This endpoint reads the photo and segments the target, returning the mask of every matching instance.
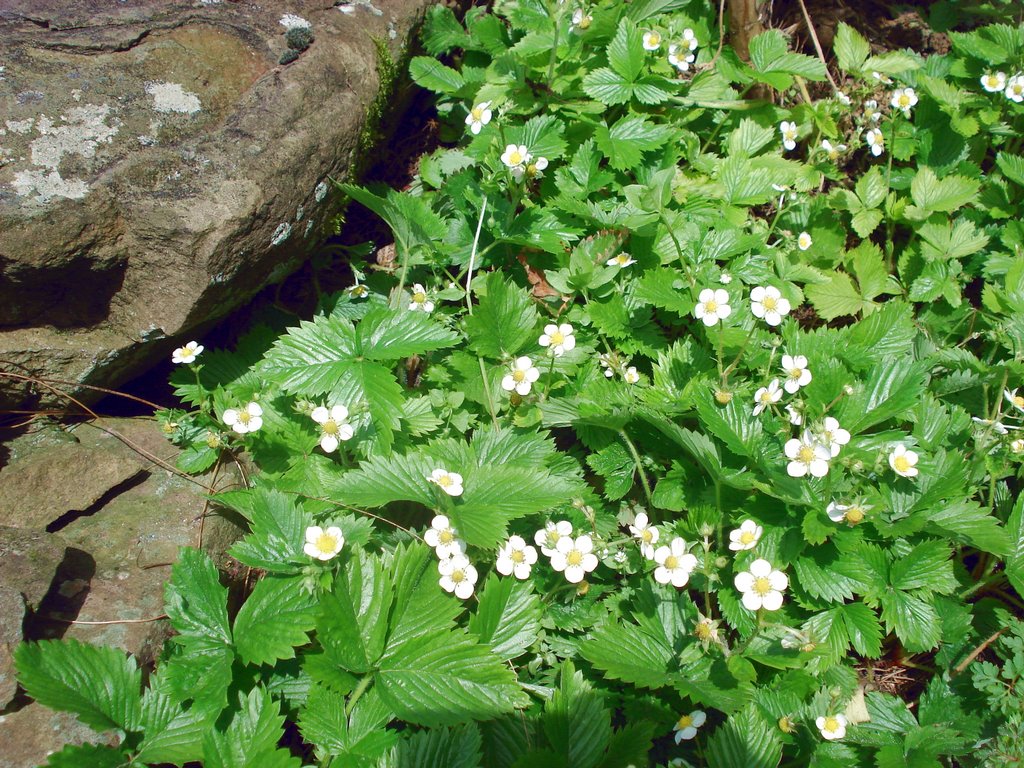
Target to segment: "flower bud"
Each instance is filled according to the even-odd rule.
[[[727,390],[720,389],[715,391],[714,395],[716,402],[720,405],[724,406],[730,403],[733,398],[733,393]]]

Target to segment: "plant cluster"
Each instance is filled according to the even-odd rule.
[[[722,44],[711,5],[683,0],[585,3],[503,0],[464,17],[435,6],[410,69],[416,82],[435,93],[448,145],[424,157],[408,191],[340,188],[385,220],[395,235],[395,260],[357,270],[351,289],[321,298],[321,311],[280,334],[259,327],[230,352],[205,351],[195,342],[176,351],[173,384],[188,409],[161,414],[185,472],[202,472],[227,455],[248,455],[259,470],[248,487],[213,499],[249,525],[230,555],[263,575],[232,618],[218,572],[206,554],[186,548],[165,591],[174,636],[140,694],[140,669],[117,651],[55,641],[22,646],[16,655],[22,684],[33,698],[121,735],[118,747],[66,747],[49,766],[203,762],[204,766],[447,766],[501,768],[689,766],[1011,765],[1021,760],[1023,628],[1007,614],[1024,593],[1024,501],[1015,501],[1024,452],[1024,163],[1021,147],[1024,28],[997,24],[951,36],[952,52],[924,58],[909,50],[877,54],[846,24],[835,35],[836,76],[772,29],[751,40],[749,63]]]

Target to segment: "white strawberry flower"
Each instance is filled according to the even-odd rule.
[[[830,520],[837,523],[844,522],[851,526],[856,525],[863,521],[867,512],[874,508],[873,506],[856,503],[845,505],[834,501],[829,503],[826,509],[826,513]]]
[[[442,468],[433,469],[431,476],[426,479],[439,486],[444,492],[453,497],[462,495],[463,491],[463,479],[460,474],[448,471]]]
[[[262,425],[262,419],[263,409],[255,402],[251,402],[241,409],[226,409],[222,416],[222,421],[240,435],[257,431]]]
[[[1004,399],[1012,406],[1019,411],[1024,412],[1024,396],[1022,396],[1018,393],[1019,387],[1012,390],[1006,389],[1004,391]]]
[[[543,177],[543,171],[547,168],[549,163],[547,159],[543,157],[538,157],[528,162],[525,168],[525,176],[530,179]],[[517,181],[520,179],[513,170],[513,174]]]
[[[699,293],[698,302],[693,311],[695,318],[701,320],[706,326],[711,327],[731,314],[731,308],[728,303],[729,296],[726,290],[706,288]]]
[[[795,122],[787,121],[782,121],[779,126],[779,130],[783,140],[783,145],[786,151],[790,151],[796,148],[798,136],[798,128]]]
[[[458,553],[449,558],[440,560],[438,564],[438,571],[440,575],[439,584],[446,592],[454,593],[456,597],[464,600],[469,598],[473,593],[478,577],[477,571],[464,554]]]
[[[804,231],[798,234],[797,245],[800,251],[807,251],[813,244],[813,240],[811,236],[808,232]]]
[[[748,610],[756,611],[762,608],[767,611],[774,611],[780,609],[783,601],[783,592],[788,586],[788,577],[782,571],[774,569],[768,561],[763,559],[758,559],[751,563],[748,571],[741,572],[734,577],[734,585],[742,594],[742,603]]]
[[[543,333],[538,340],[538,344],[549,349],[550,354],[557,357],[575,348],[574,328],[566,322],[559,325],[553,324],[546,325]]]
[[[636,263],[636,260],[632,258],[630,254],[626,253],[622,253],[610,258],[606,262],[606,266],[617,266],[621,268],[624,268]]]
[[[883,84],[892,84],[892,79],[886,75],[876,71],[873,71],[871,74],[872,78],[879,82]]]
[[[851,438],[850,432],[840,427],[838,420],[832,417],[825,417],[823,426],[820,436],[824,445],[829,449],[833,458],[839,455],[842,446],[848,444]]]
[[[992,93],[1001,92],[1005,90],[1007,79],[1005,72],[998,72],[986,72],[980,79],[981,85],[986,92]]]
[[[845,92],[841,91],[837,91],[835,94],[836,98],[842,105],[846,106],[850,106],[852,102],[849,96]]]
[[[828,473],[831,456],[830,449],[822,444],[809,432],[805,431],[800,439],[795,438],[787,441],[784,447],[785,456],[790,460],[787,466],[787,475],[797,478],[809,475],[818,478],[823,477]]]
[[[879,128],[871,128],[864,133],[865,142],[872,155],[876,157],[880,156],[884,151],[885,146],[883,134]]]
[[[743,551],[752,549],[758,544],[760,539],[763,534],[763,528],[752,520],[748,519],[742,522],[739,528],[731,531],[729,535],[730,539],[729,549],[733,551]]]
[[[761,414],[773,404],[779,402],[782,397],[782,389],[777,379],[773,379],[767,387],[760,388],[756,391],[754,399],[755,403],[753,410],[753,415],[756,416]]]
[[[176,364],[192,364],[196,359],[204,350],[204,346],[195,341],[190,341],[182,347],[175,349],[172,355],[172,362]]]
[[[654,559],[655,549],[654,544],[658,541],[660,534],[658,528],[650,524],[648,515],[644,512],[640,512],[636,516],[633,524],[628,526],[631,535],[639,541],[641,552],[646,559]]]
[[[540,372],[533,364],[531,358],[524,356],[520,356],[512,363],[511,371],[503,377],[501,384],[502,388],[507,391],[516,391],[519,395],[524,396],[530,393],[533,383],[539,379]]]
[[[554,570],[562,572],[570,583],[578,583],[584,579],[586,574],[594,570],[598,564],[598,558],[592,553],[593,545],[591,537],[587,535],[582,535],[574,539],[570,536],[564,536],[558,539],[554,553],[551,557],[551,565]]]
[[[350,297],[354,300],[365,298],[369,295],[369,290],[367,286],[358,282],[348,288],[347,291]]]
[[[673,728],[675,732],[674,739],[676,744],[680,743],[684,740],[692,740],[697,734],[698,730],[706,721],[706,714],[702,711],[698,710],[685,715],[681,716]]]
[[[982,427],[990,428],[998,434],[1003,435],[1009,434],[1009,431],[1018,428],[1016,427],[1006,425],[998,421],[987,419],[983,419],[979,417],[972,417],[972,421]]]
[[[545,525],[545,528],[535,532],[534,539],[535,543],[541,548],[541,552],[547,557],[551,557],[555,554],[558,541],[565,537],[571,537],[573,530],[571,523],[566,520],[561,520],[557,522],[548,521]]]
[[[686,541],[678,537],[672,540],[668,546],[661,546],[655,550],[653,559],[658,565],[654,572],[654,579],[661,584],[672,584],[675,588],[680,588],[686,585],[691,574],[697,566],[697,558],[686,551]]]
[[[623,374],[624,381],[628,384],[635,384],[639,382],[640,376],[635,366],[628,366]]]
[[[903,477],[910,478],[914,478],[920,473],[916,466],[919,457],[917,453],[908,449],[904,444],[897,444],[892,450],[888,457],[889,464],[895,473]]]
[[[521,145],[509,144],[501,156],[501,162],[509,169],[516,181],[520,181],[525,173],[527,164],[533,159],[525,145]]]
[[[847,718],[841,714],[820,716],[816,719],[815,723],[823,738],[827,740],[838,740],[843,738],[846,734]]]
[[[770,326],[774,327],[780,324],[783,316],[787,315],[791,310],[790,302],[782,296],[780,291],[772,286],[755,286],[751,292],[751,310],[755,317],[762,319]]]
[[[325,529],[318,526],[311,526],[306,529],[303,551],[306,555],[324,561],[330,560],[340,552],[345,541],[340,528],[332,526]]]
[[[514,575],[516,579],[524,580],[528,578],[533,564],[537,562],[538,556],[537,551],[532,545],[528,545],[522,537],[514,535],[499,549],[495,567],[501,575]]]
[[[893,108],[901,110],[905,116],[910,117],[912,108],[918,104],[918,98],[913,88],[908,87],[901,89],[897,89],[893,92],[890,103]]]
[[[465,120],[465,124],[470,128],[471,133],[475,135],[479,134],[483,126],[487,125],[492,118],[491,101],[484,101],[474,106],[470,111]]]
[[[1024,453],[1024,439],[1018,438],[1011,441],[1010,446],[1010,450],[1015,454],[1019,454]]]
[[[435,306],[434,302],[429,299],[427,292],[423,285],[418,283],[413,285],[411,299],[408,309],[411,311],[422,311],[426,313],[432,312]]]
[[[591,15],[582,8],[577,8],[572,15],[571,24],[573,30],[585,31],[589,28],[593,20]]]
[[[848,149],[847,145],[841,144],[834,145],[826,139],[821,141],[821,146],[830,160],[836,161],[840,155]]]
[[[802,355],[793,356],[789,355],[783,355],[781,362],[781,366],[786,376],[784,387],[787,393],[794,394],[802,387],[806,386],[812,381],[812,375],[807,367],[808,361],[806,357]]]
[[[678,44],[674,43],[669,46],[668,57],[669,63],[681,72],[685,72],[689,70],[691,65],[695,60],[695,55],[690,51],[692,50]]]
[[[662,37],[658,31],[652,30],[645,30],[642,36],[642,43],[644,50],[651,51],[656,51],[661,47]]]
[[[683,30],[682,37],[681,46],[690,51],[694,51],[699,47],[699,43],[692,28],[686,28]]]
[[[447,516],[438,515],[433,518],[430,528],[424,534],[424,541],[435,550],[438,559],[445,559],[458,554],[464,554],[466,549],[464,541],[459,538],[457,530],[451,525]]]
[[[880,120],[882,116],[881,112],[878,108],[878,103],[874,100],[868,100],[864,102],[863,108],[863,112],[865,119],[876,123]]]
[[[801,410],[796,406],[792,404],[788,404],[785,409],[790,424],[794,426],[803,426],[803,415]]]
[[[321,406],[314,409],[311,414],[312,420],[320,425],[321,431],[320,447],[328,454],[338,449],[339,441],[346,441],[352,438],[354,433],[353,427],[346,422],[349,414],[347,407],[340,405],[335,405],[329,410],[325,407]]]
[[[1016,103],[1020,103],[1024,102],[1024,75],[1017,74],[1008,79],[1004,94],[1006,98]]]

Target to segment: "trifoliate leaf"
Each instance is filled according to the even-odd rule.
[[[137,730],[140,718],[141,673],[134,659],[126,656],[120,649],[86,644],[73,639],[23,643],[14,650],[14,659],[20,684],[35,701],[56,710],[72,712],[85,724],[97,731],[116,729],[127,732]]]
[[[695,393],[694,399],[701,422],[707,432],[721,439],[730,450],[739,455],[755,458],[759,455],[759,448],[763,434],[762,424],[751,415],[750,408],[745,404],[740,404],[735,398],[724,406],[717,405],[710,391],[702,390]]]
[[[628,103],[632,97],[634,90],[633,83],[624,79],[621,75],[606,67],[601,67],[588,72],[584,77],[582,83],[583,89],[591,98],[608,105],[615,105]]]
[[[940,180],[930,168],[922,166],[911,183],[911,194],[916,207],[926,214],[933,212],[951,212],[976,200],[980,184],[977,180],[957,175],[950,175]]]
[[[409,63],[409,74],[416,83],[422,87],[440,94],[452,95],[458,92],[465,84],[463,76],[456,70],[443,64],[435,58],[424,56],[416,56]]]
[[[486,276],[475,312],[466,318],[466,327],[470,347],[481,356],[501,359],[515,355],[528,344],[536,341],[539,316],[526,290],[509,281],[501,272],[495,271]]]
[[[918,401],[924,392],[927,363],[896,364],[889,361],[875,364],[863,384],[856,386],[853,394],[845,398],[839,406],[837,416],[841,424],[853,434],[896,417],[910,410]]]
[[[522,654],[536,642],[540,629],[540,619],[542,612],[542,605],[530,581],[521,582],[511,577],[500,578],[492,572],[480,593],[478,609],[469,619],[469,631],[477,636],[480,642],[489,645],[493,653],[502,659],[513,659]]]
[[[826,80],[825,66],[819,59],[805,55],[790,52],[786,41],[780,31],[772,29],[764,32],[751,39],[749,46],[751,64],[763,81],[779,89],[789,88],[793,81],[791,75],[796,75],[811,80]]]
[[[346,716],[346,701],[344,696],[321,686],[314,686],[300,715],[298,725],[304,739],[337,759],[340,763],[353,768],[370,768],[377,765],[379,758],[398,741],[398,733],[384,727],[393,718],[393,714],[381,701],[377,692],[371,689],[359,698],[350,715]]]
[[[179,702],[192,701],[192,710],[215,718],[227,706],[227,693],[233,679],[231,670],[236,656],[231,647],[205,637],[176,636],[172,641],[171,651],[160,667],[162,681],[174,699]]]
[[[307,633],[314,628],[316,599],[303,585],[303,576],[282,577],[267,576],[258,583],[237,614],[234,625],[235,645],[241,660],[248,664],[270,664],[279,659],[289,659],[295,657],[295,647],[304,645],[308,642]]]
[[[831,320],[843,315],[854,315],[860,312],[865,306],[864,300],[849,276],[843,272],[832,271],[827,273],[829,279],[827,283],[809,285],[805,286],[805,294],[813,305],[817,313],[826,320]]]
[[[396,550],[391,566],[394,597],[388,625],[389,629],[388,640],[389,645],[411,642],[413,638],[442,630],[450,632],[454,631],[454,620],[462,611],[462,606],[439,588],[437,565],[433,551],[424,544],[415,544]]]

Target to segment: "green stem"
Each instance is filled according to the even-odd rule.
[[[738,364],[745,350],[756,330],[756,322],[755,322],[748,333],[741,346],[739,351],[733,361],[726,368],[722,373],[722,381],[724,385],[728,376],[735,368]]]
[[[471,256],[466,275],[466,298],[467,312],[471,317],[473,313],[472,294],[472,282],[474,269],[478,255],[478,246],[487,206],[487,199],[485,195],[482,202],[471,251]],[[478,355],[478,361],[489,412],[496,432],[500,432],[500,426],[497,419],[494,401],[483,358]]]
[[[358,700],[368,688],[373,679],[372,674],[366,674],[360,681],[355,689],[350,696],[345,708],[345,713],[346,717],[350,716]]]
[[[641,480],[647,501],[650,509],[654,508],[652,489],[642,465],[641,457],[636,447],[624,429],[620,429],[618,432],[630,453],[634,461]]]
[[[549,91],[553,80],[555,67],[557,60],[557,55],[560,33],[560,15],[556,15],[554,19],[554,38],[549,59],[547,74],[547,85]]]

